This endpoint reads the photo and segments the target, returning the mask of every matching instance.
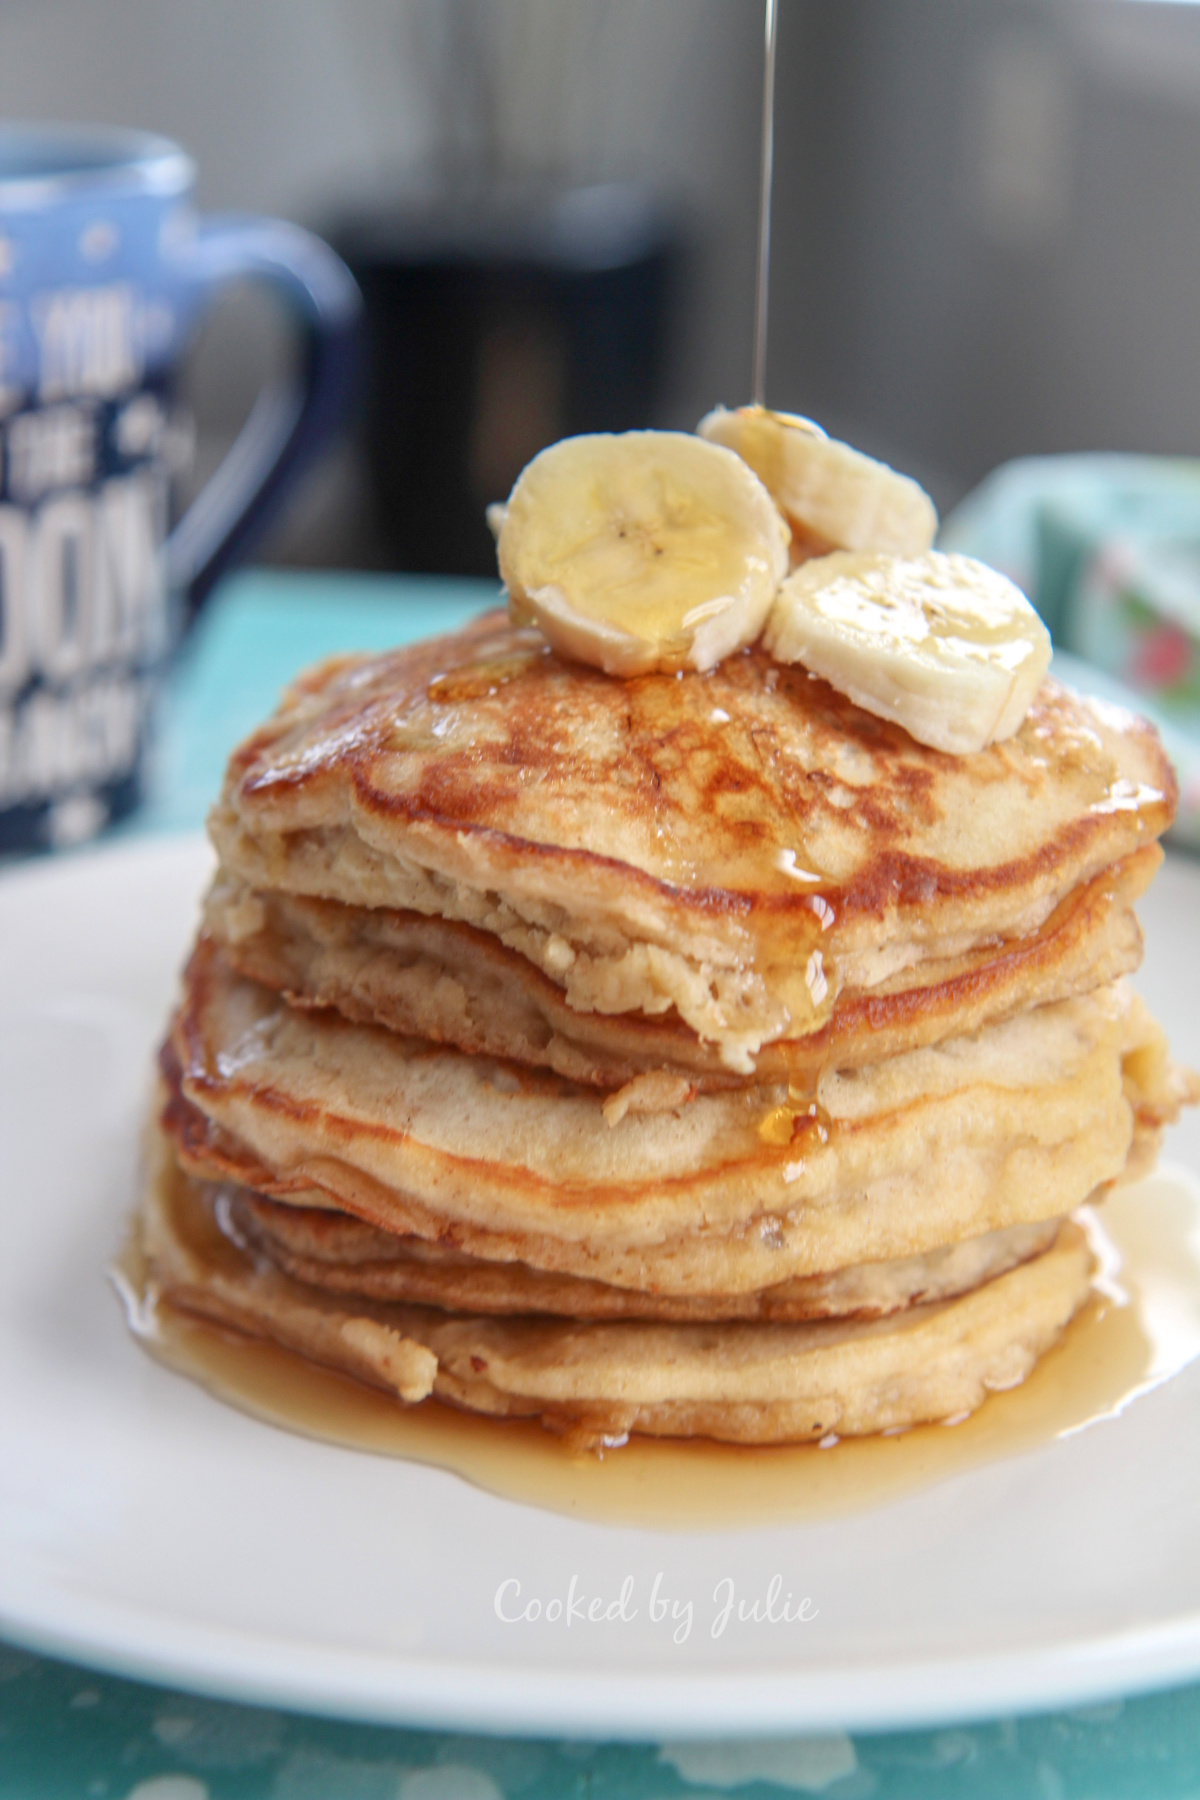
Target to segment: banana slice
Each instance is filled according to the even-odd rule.
[[[884,554],[838,552],[803,563],[782,584],[764,632],[764,644],[777,661],[801,663],[867,710],[904,727],[918,741],[949,753],[968,754],[1012,735],[1020,726],[1050,661],[1051,643],[1045,627],[1023,594],[1005,576],[966,556],[933,552],[907,560]]]
[[[919,484],[847,445],[830,438],[815,424],[796,415],[774,412],[759,406],[747,406],[731,411],[719,407],[701,420],[696,430],[703,439],[733,449],[758,474],[793,527],[797,559],[835,549],[882,551],[904,556],[919,555],[931,546],[939,523],[933,504]]]
[[[540,453],[522,473],[507,503],[498,539],[498,560],[515,623],[535,622],[557,650],[620,676],[691,667],[704,671],[758,636],[788,564],[788,529],[767,491],[745,462],[729,451],[685,433],[646,431],[568,438]]]

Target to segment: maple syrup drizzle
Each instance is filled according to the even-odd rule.
[[[447,672],[436,674],[427,685],[426,698],[434,706],[452,706],[495,696],[503,686],[529,673],[539,662],[549,657],[551,650],[548,643],[514,649],[511,653],[488,657],[479,657]]]
[[[764,1114],[758,1128],[761,1139],[771,1145],[786,1147],[803,1138],[822,1145],[828,1142],[832,1121],[828,1112],[808,1090],[789,1087],[787,1099]]]
[[[127,1256],[120,1276],[132,1327],[156,1358],[259,1420],[333,1444],[401,1458],[453,1472],[490,1493],[584,1519],[670,1530],[816,1520],[876,1506],[987,1464],[1029,1451],[1109,1418],[1200,1356],[1200,1186],[1187,1177],[1164,1172],[1111,1195],[1089,1226],[1099,1262],[1094,1294],[1063,1337],[1019,1388],[991,1396],[977,1412],[953,1427],[928,1425],[897,1434],[814,1445],[762,1448],[636,1439],[602,1459],[574,1454],[537,1424],[472,1417],[430,1401],[407,1410],[385,1395],[267,1343],[235,1337],[145,1298],[143,1271]]]

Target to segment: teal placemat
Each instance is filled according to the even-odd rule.
[[[339,1800],[652,1800],[674,1796],[824,1794],[840,1800],[1200,1800],[1200,1685],[1045,1717],[910,1733],[713,1745],[600,1745],[495,1739],[354,1725],[219,1702],[106,1676],[0,1645],[0,1800]],[[223,586],[180,656],[165,700],[150,798],[125,832],[189,830],[201,825],[231,745],[261,718],[292,674],[306,663],[341,650],[377,648],[455,626],[496,600],[492,583],[251,571]]]
[[[819,1794],[835,1800],[1188,1800],[1200,1793],[1200,1688],[1188,1689],[1039,1718],[911,1733],[704,1745],[605,1745],[501,1739],[361,1726],[208,1700],[112,1678],[0,1648],[0,1800],[545,1800],[660,1800],[717,1794],[756,1800]]]

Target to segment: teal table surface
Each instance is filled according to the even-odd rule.
[[[108,1676],[0,1644],[0,1800],[406,1800],[658,1800],[669,1796],[823,1794],[842,1800],[1176,1800],[1200,1798],[1200,1685],[1059,1713],[914,1732],[700,1745],[563,1743],[390,1729],[298,1716],[191,1695]],[[292,673],[307,662],[342,650],[378,648],[459,624],[496,599],[494,583],[251,572],[225,584],[180,655],[166,695],[150,795],[126,833],[192,830],[201,824],[229,747],[265,713]]]

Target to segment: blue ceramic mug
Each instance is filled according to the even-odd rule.
[[[190,202],[195,166],[172,142],[133,131],[49,126],[0,127],[0,437],[3,449],[3,494],[0,498],[0,852],[78,842],[134,807],[139,795],[151,707],[158,677],[182,622],[259,529],[285,489],[337,425],[350,389],[359,298],[354,281],[329,246],[291,224],[248,217],[197,218]],[[224,283],[258,276],[276,288],[303,328],[305,352],[297,378],[264,391],[225,462],[179,523],[167,533],[173,389],[180,362],[204,307]]]

